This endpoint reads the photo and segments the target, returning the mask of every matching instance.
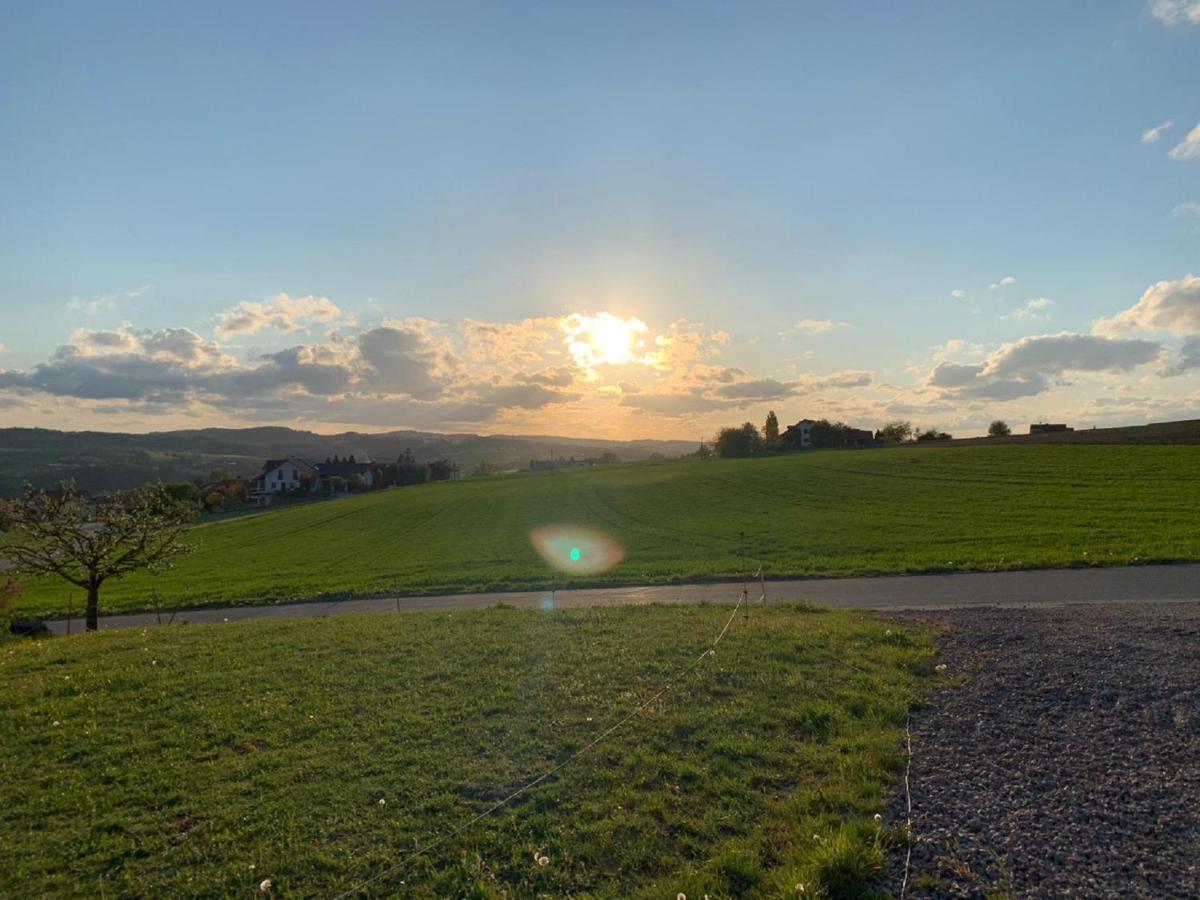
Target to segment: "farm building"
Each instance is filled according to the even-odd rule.
[[[875,445],[875,437],[871,431],[838,424],[831,427],[830,423],[806,418],[788,427],[781,436],[783,446],[790,449],[811,449],[815,447],[870,447]]]

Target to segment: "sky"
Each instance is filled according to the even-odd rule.
[[[694,440],[775,410],[782,422],[824,417],[870,428],[898,418],[968,436],[1001,417],[1018,430],[1047,419],[1083,427],[1200,417],[1200,0],[715,3],[37,3],[6,4],[0,54],[0,425],[139,431],[218,425],[281,424],[321,431],[400,429]]]

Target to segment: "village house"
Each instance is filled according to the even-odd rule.
[[[823,424],[817,420],[805,418],[788,427],[781,436],[781,442],[784,447],[791,449],[814,449],[814,427],[821,426],[824,430],[821,439],[822,447],[873,447],[877,441],[871,431],[838,424],[831,429],[828,422]]]
[[[310,493],[320,491],[333,478],[340,478],[348,489],[357,478],[363,488],[370,489],[374,486],[374,477],[371,465],[350,460],[328,459],[324,462],[314,464],[299,458],[268,459],[260,474],[254,479],[250,493],[251,498],[261,502],[273,495],[296,493]]]
[[[279,494],[315,490],[320,481],[316,467],[299,458],[268,459],[261,472],[254,480],[251,493],[257,495]]]

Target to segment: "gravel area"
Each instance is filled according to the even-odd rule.
[[[911,789],[914,843],[907,897],[1200,897],[1200,603],[1163,603],[1026,609],[985,609],[889,614],[891,621],[945,629],[940,640],[947,687],[912,717]],[[904,863],[903,849],[892,860],[889,892],[899,897]],[[890,820],[904,822],[904,796],[897,797],[890,810]]]

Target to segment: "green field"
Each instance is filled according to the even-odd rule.
[[[162,576],[136,576],[104,587],[102,611],[200,604],[274,602],[307,598],[516,589],[608,583],[648,583],[735,577],[762,562],[769,577],[934,572],[1200,560],[1200,446],[1052,446],[1049,445],[806,453],[752,460],[670,462],[498,477],[406,488],[239,519],[195,529],[199,551]],[[611,536],[628,550],[624,561],[604,575],[555,575],[533,551],[530,529],[549,523],[587,524]],[[21,609],[60,616],[66,609],[67,586],[47,581],[28,585]],[[739,558],[739,533],[745,531],[749,563]]]
[[[330,896],[375,878],[358,896],[477,897],[524,896],[860,896],[903,834],[891,823],[876,825],[903,762],[901,744],[906,713],[935,677],[928,638],[849,613],[774,606],[737,614],[715,654],[687,669],[730,619],[730,607],[650,607],[543,613],[499,608],[448,615],[345,616],[310,620],[127,630],[54,640],[11,642],[0,648],[0,780],[5,786],[0,812],[0,896],[251,896],[269,878],[272,896]],[[404,861],[412,849],[450,831],[591,741],[674,679],[674,688],[559,774],[429,853]]]

